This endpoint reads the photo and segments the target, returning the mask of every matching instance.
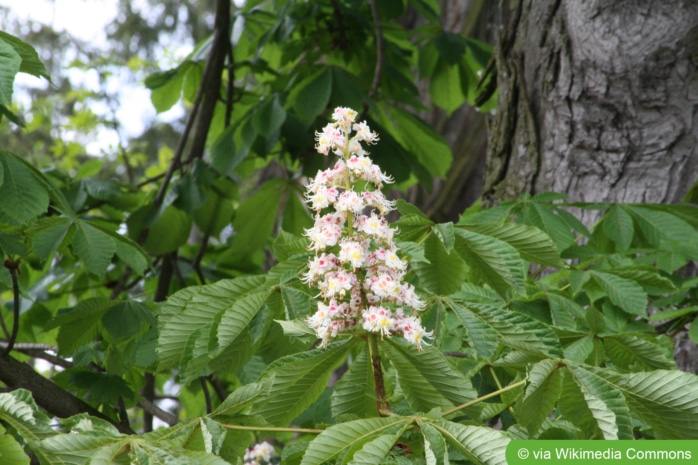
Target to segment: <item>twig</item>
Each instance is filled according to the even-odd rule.
[[[201,285],[206,284],[205,278],[201,269],[201,262],[205,253],[210,238],[210,234],[205,234],[202,239],[200,247],[192,263],[192,266],[199,278]]]
[[[376,66],[374,71],[374,75],[369,96],[372,100],[376,96],[381,79],[384,62],[384,41],[381,21],[379,15],[376,0],[371,0],[370,2],[372,17],[373,17],[376,40]]]
[[[155,417],[161,420],[170,426],[177,424],[179,420],[177,416],[160,408],[153,402],[147,399],[141,399],[138,404],[139,408],[140,407],[152,417]]]
[[[212,403],[210,393],[208,388],[207,381],[206,377],[201,377],[199,378],[204,396],[205,400],[206,409],[206,413],[209,414],[213,411]]]
[[[9,258],[3,263],[10,273],[12,281],[13,295],[13,307],[14,318],[13,322],[12,333],[9,338],[8,344],[3,352],[3,356],[7,356],[13,349],[17,336],[19,328],[20,307],[19,288],[17,276],[19,272],[20,259],[14,260]]]

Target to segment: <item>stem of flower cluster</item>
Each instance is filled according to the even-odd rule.
[[[368,333],[367,336],[369,354],[371,361],[374,379],[376,398],[376,405],[378,413],[383,417],[383,412],[389,411],[389,406],[385,390],[385,386],[381,362],[380,355],[378,349],[378,336],[374,333]]]

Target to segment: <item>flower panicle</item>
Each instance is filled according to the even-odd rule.
[[[304,233],[310,242],[309,249],[315,252],[301,278],[302,282],[317,289],[319,300],[316,313],[307,318],[307,322],[326,347],[330,340],[343,333],[355,333],[360,330],[380,334],[383,339],[399,334],[419,349],[433,335],[422,326],[419,314],[426,306],[411,284],[404,282],[408,263],[398,255],[399,250],[394,241],[395,230],[385,216],[395,208],[395,202],[388,200],[381,191],[384,184],[392,183],[393,179],[382,171],[372,160],[362,144],[372,145],[379,141],[379,135],[371,130],[366,122],[357,122],[358,113],[350,108],[337,107],[332,114],[332,121],[315,134],[316,150],[323,155],[336,154],[340,159],[330,168],[320,172],[306,184],[306,202],[315,215],[315,224]]]

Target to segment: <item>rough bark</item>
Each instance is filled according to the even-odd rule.
[[[489,140],[485,190],[494,199],[512,198],[524,192],[533,193],[545,191],[565,192],[575,201],[679,202],[696,177],[698,162],[698,126],[694,121],[698,99],[698,74],[695,69],[698,54],[698,3],[679,0],[590,0],[586,1],[546,0],[521,0],[511,2],[508,25],[503,29],[497,48],[499,103]]]
[[[680,201],[698,176],[698,125],[695,120],[698,100],[698,2],[678,0],[512,0],[502,12],[502,26],[495,53],[499,97],[497,113],[492,122],[489,140],[484,191],[491,201],[514,198],[523,193],[553,191],[566,193],[572,201],[673,203]],[[698,372],[698,349],[685,337],[677,339],[676,357],[679,367],[687,371]],[[594,221],[595,212],[585,211],[582,218],[588,224]]]

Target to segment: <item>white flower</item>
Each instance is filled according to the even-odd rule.
[[[276,452],[272,445],[265,441],[264,442],[257,444],[251,449],[247,449],[244,456],[244,465],[258,465],[262,463],[262,462],[269,463],[273,457],[277,456]]]
[[[365,330],[371,332],[379,332],[383,338],[383,336],[390,337],[391,331],[395,323],[395,319],[393,317],[392,312],[382,307],[376,306],[372,306],[361,314],[363,319],[362,325]]]
[[[343,263],[348,264],[354,269],[363,267],[365,260],[365,247],[359,242],[351,240],[345,240],[340,245],[339,260]]]
[[[357,112],[349,108],[339,107],[333,111],[332,121],[316,134],[316,149],[325,156],[332,152],[341,157],[332,168],[321,171],[307,183],[306,200],[310,208],[316,212],[315,224],[304,233],[310,240],[309,249],[315,251],[315,257],[309,259],[307,272],[302,275],[301,280],[319,290],[317,311],[307,318],[307,324],[313,328],[323,347],[340,334],[359,329],[389,337],[395,333],[400,334],[420,349],[425,338],[432,335],[423,328],[417,315],[406,316],[401,306],[418,311],[426,306],[416,293],[413,286],[403,282],[408,263],[397,255],[398,250],[394,242],[395,229],[390,226],[385,215],[395,208],[395,202],[388,200],[380,190],[383,184],[393,182],[369,156],[361,144],[375,144],[379,139],[378,134],[370,130],[366,122],[356,122]]]
[[[347,125],[348,128],[351,127],[351,123],[355,122],[355,119],[358,114],[355,110],[345,107],[337,107],[334,111],[332,117],[333,120],[341,124]]]
[[[357,193],[352,190],[346,191],[340,194],[338,199],[335,205],[336,211],[344,213],[350,212],[356,215],[360,214],[365,206],[362,197]]]
[[[355,123],[352,128],[356,133],[356,138],[362,141],[367,143],[374,144],[379,140],[379,135],[375,132],[371,131],[365,120],[364,122]]]

